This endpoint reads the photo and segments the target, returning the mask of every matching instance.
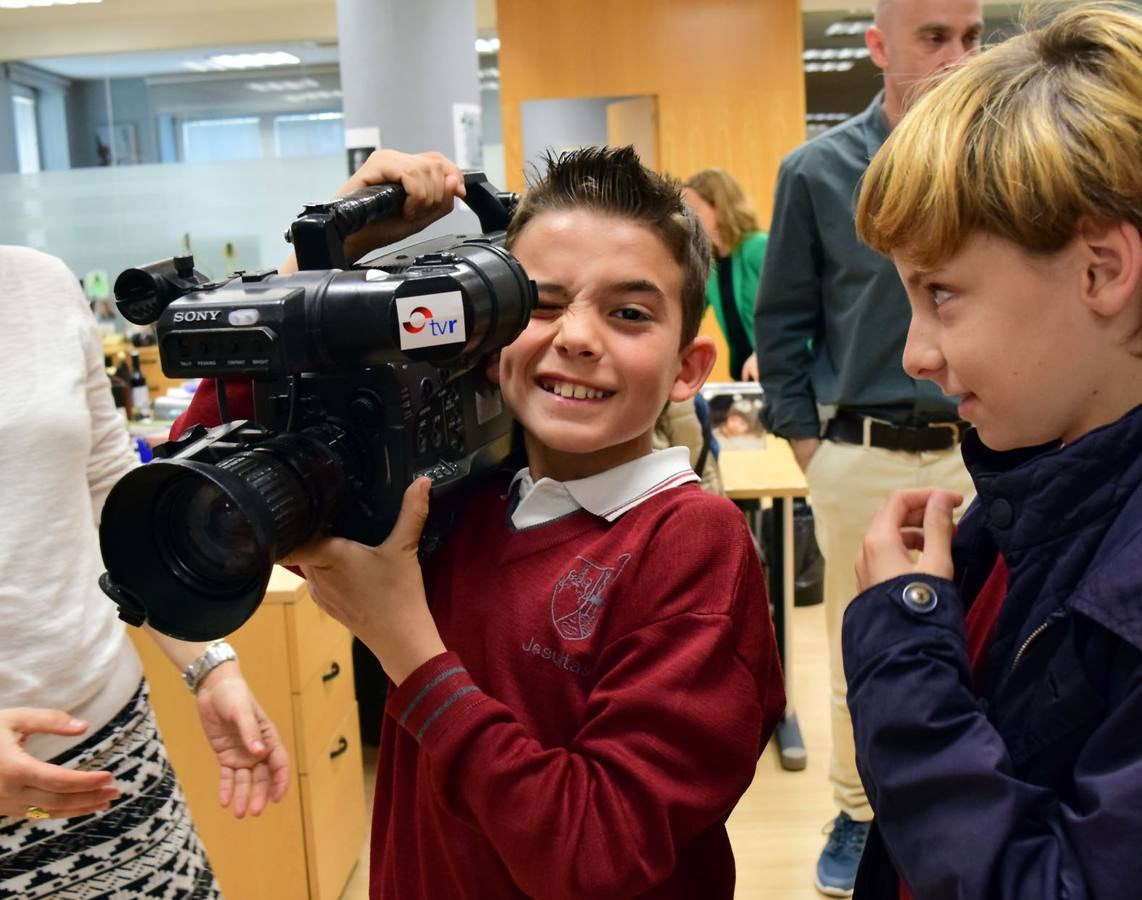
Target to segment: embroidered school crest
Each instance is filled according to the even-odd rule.
[[[581,556],[576,557],[575,565],[555,583],[551,604],[553,624],[560,636],[567,640],[584,640],[593,634],[605,601],[604,594],[609,583],[618,577],[631,557],[631,553],[623,553],[612,566],[602,566]]]

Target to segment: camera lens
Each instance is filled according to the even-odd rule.
[[[346,493],[345,462],[334,445],[342,449],[337,429],[315,429],[273,437],[251,449],[238,451],[214,464],[191,460],[157,460],[132,471],[117,484],[106,500],[100,528],[100,541],[114,599],[160,631],[185,640],[212,640],[232,633],[255,612],[263,596],[275,561],[328,525]]]
[[[169,537],[168,550],[172,566],[186,577],[215,583],[219,587],[243,583],[257,574],[261,564],[261,557],[253,526],[242,509],[213,482],[176,481],[157,501],[156,518]]]

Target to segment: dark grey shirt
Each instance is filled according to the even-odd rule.
[[[833,406],[902,423],[954,420],[956,400],[944,397],[935,384],[913,380],[902,368],[902,357],[910,316],[906,293],[893,263],[858,241],[853,223],[858,184],[871,159],[889,134],[880,93],[865,111],[797,148],[784,159],[779,170],[772,221],[754,321],[760,380],[766,394],[762,420],[770,431],[788,438],[819,437],[818,405]]]

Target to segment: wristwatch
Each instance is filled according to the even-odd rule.
[[[237,655],[233,647],[223,639],[210,644],[200,656],[189,664],[183,671],[182,676],[185,684],[192,693],[196,693],[198,688],[206,675],[219,665],[229,660],[237,660]]]

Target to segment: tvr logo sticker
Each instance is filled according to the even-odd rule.
[[[447,293],[396,298],[397,313],[401,328],[399,335],[400,349],[405,350],[462,342],[466,341],[466,333],[462,295],[459,291]]]
[[[408,321],[401,322],[404,330],[411,334],[416,334],[422,331],[426,325],[432,318],[432,312],[427,307],[419,306],[412,310]]]
[[[605,592],[611,581],[619,577],[631,557],[631,553],[624,553],[610,566],[604,566],[577,555],[574,566],[557,581],[552,594],[551,606],[553,623],[560,636],[567,640],[583,640],[589,638],[595,630],[605,602]]]

